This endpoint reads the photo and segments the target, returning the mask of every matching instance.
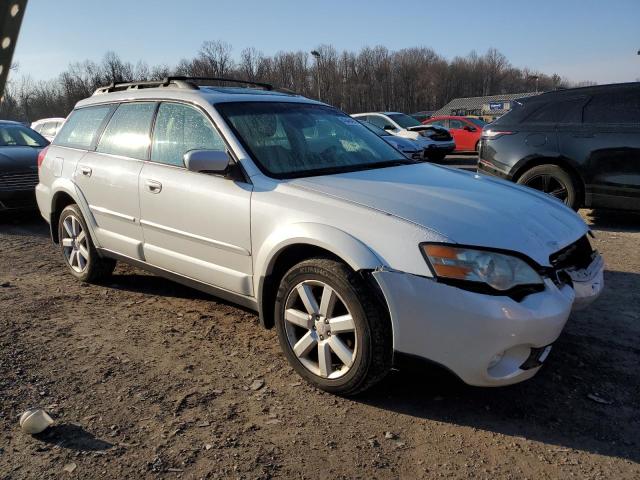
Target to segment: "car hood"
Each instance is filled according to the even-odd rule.
[[[398,217],[427,229],[449,241],[465,245],[495,248],[523,253],[541,265],[549,266],[549,255],[575,241],[588,231],[588,227],[576,213],[551,197],[528,188],[483,175],[423,163],[419,164],[291,180],[292,185],[311,190]]]
[[[394,145],[402,150],[407,151],[417,151],[421,150],[420,145],[413,140],[407,138],[391,135],[382,137],[390,143]]]
[[[15,172],[13,171],[37,170],[37,157],[42,148],[23,146],[14,146],[8,147],[0,147],[0,173]]]

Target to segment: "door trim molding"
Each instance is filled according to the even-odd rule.
[[[136,218],[132,216],[113,211],[103,207],[93,205],[89,205],[89,209],[93,212],[96,213],[96,212],[117,218],[129,221],[129,222],[136,223]]]
[[[194,240],[209,244],[221,249],[226,250],[245,256],[250,256],[252,252],[242,247],[194,234],[181,230],[170,227],[145,220],[140,220],[140,224],[143,226],[175,234]]]

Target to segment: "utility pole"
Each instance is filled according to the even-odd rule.
[[[318,97],[318,101],[321,101],[321,96],[320,75],[320,60],[321,56],[319,52],[316,50],[314,50],[310,52],[312,56],[314,56],[316,60],[317,80]]]

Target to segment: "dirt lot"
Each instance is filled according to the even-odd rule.
[[[47,478],[284,478],[288,479],[341,478],[640,478],[640,215],[583,212],[598,234],[595,244],[607,260],[606,292],[590,310],[574,314],[540,374],[532,380],[509,388],[480,389],[463,386],[454,378],[437,370],[393,372],[378,388],[355,399],[341,399],[318,391],[300,382],[279,351],[274,331],[262,331],[254,314],[121,264],[110,282],[101,286],[79,284],[64,270],[58,250],[49,242],[47,226],[35,216],[0,220],[0,479]],[[45,406],[56,419],[56,425],[36,438],[20,432],[17,415],[30,406]]]

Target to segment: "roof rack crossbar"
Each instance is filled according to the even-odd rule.
[[[209,77],[175,76],[169,76],[164,79],[164,84],[165,86],[174,81],[182,81],[186,82],[197,81],[201,82],[205,81],[218,82],[226,82],[243,84],[257,86],[269,91],[274,90],[274,86],[268,83],[251,81],[231,78],[215,77]]]

